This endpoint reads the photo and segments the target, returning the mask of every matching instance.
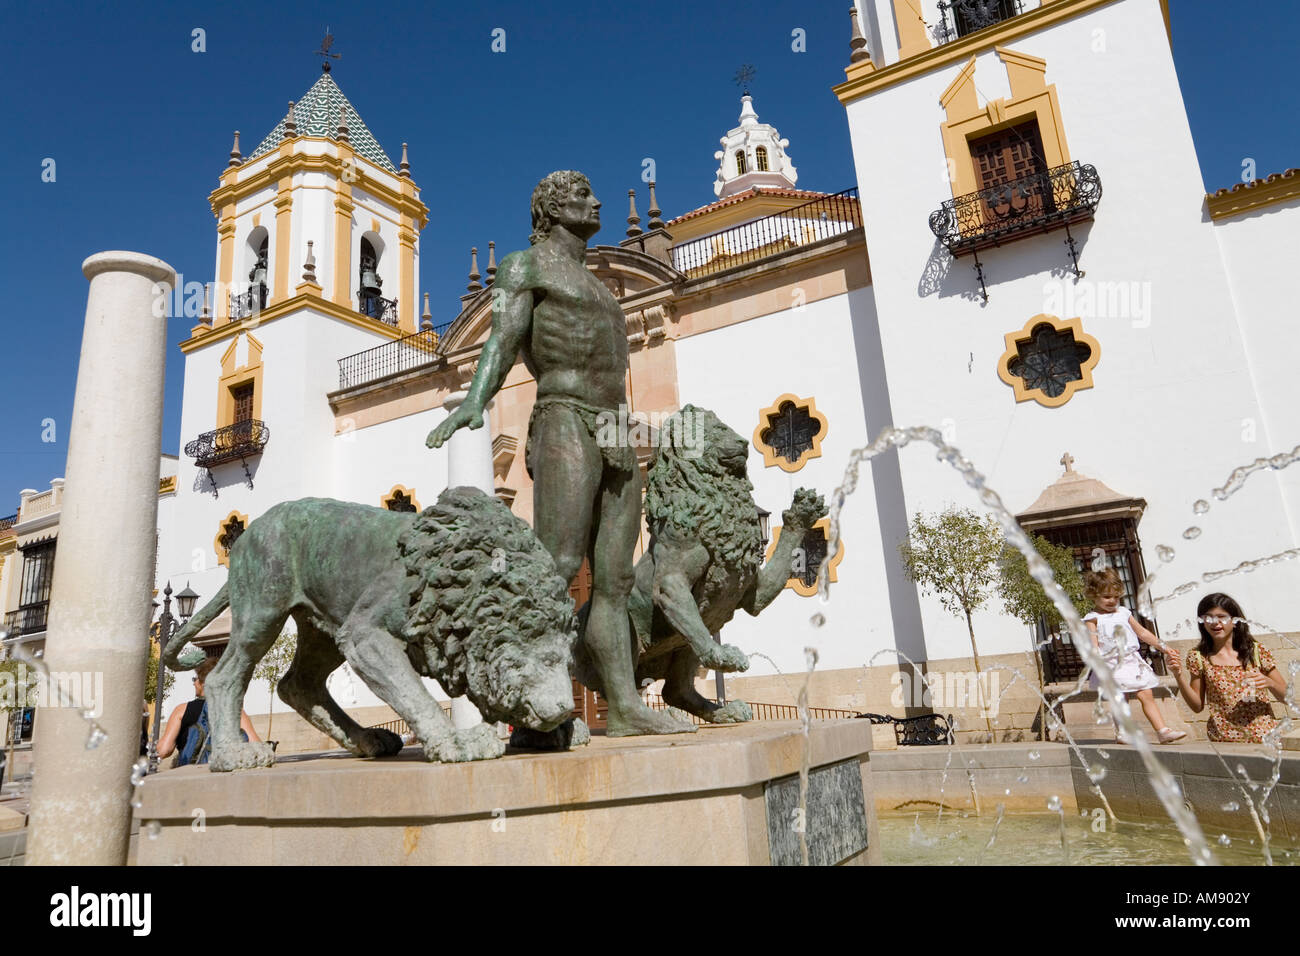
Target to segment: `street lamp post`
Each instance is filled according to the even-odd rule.
[[[158,746],[166,669],[163,653],[167,644],[175,632],[193,614],[194,606],[199,595],[187,587],[176,595],[179,620],[172,616],[170,607],[172,590],[169,581],[164,590],[163,608],[157,624],[157,636],[159,648],[156,676],[153,727],[148,749],[148,773],[156,773],[159,767]]]

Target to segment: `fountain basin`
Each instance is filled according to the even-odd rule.
[[[867,721],[814,722],[806,739],[799,722],[765,722],[702,728],[695,734],[613,739],[595,735],[588,746],[561,753],[509,752],[501,759],[458,764],[427,763],[415,746],[383,760],[358,759],[344,753],[283,759],[272,767],[217,775],[202,767],[186,767],[149,777],[141,789],[136,859],[140,865],[370,864],[516,865],[521,864],[788,864],[801,862],[798,827],[802,824],[812,863],[879,863],[869,765],[871,734]],[[805,809],[799,807],[799,774],[807,745],[811,770]]]

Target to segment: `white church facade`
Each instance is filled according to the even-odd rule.
[[[860,0],[847,78],[834,89],[846,110],[858,183],[810,191],[792,162],[793,146],[743,98],[738,124],[721,138],[712,201],[665,220],[651,183],[645,226],[633,207],[624,241],[591,248],[587,263],[624,306],[630,352],[628,412],[651,423],[688,403],[708,408],[750,441],[749,475],[771,539],[796,488],[809,486],[830,500],[852,452],[888,426],[934,425],[976,465],[1025,523],[1086,553],[1096,545],[1125,566],[1134,586],[1154,572],[1157,597],[1207,572],[1296,548],[1300,470],[1256,473],[1226,502],[1212,496],[1236,466],[1295,447],[1300,394],[1286,363],[1299,344],[1282,278],[1300,250],[1300,173],[1205,196],[1159,0],[1008,0],[999,4],[905,0]],[[468,385],[490,328],[495,247],[475,259],[458,314],[434,316],[419,287],[419,234],[429,217],[404,152],[395,165],[327,71],[248,157],[236,147],[211,201],[218,228],[214,296],[187,341],[176,490],[161,524],[157,580],[212,596],[225,580],[228,547],[246,525],[279,501],[319,495],[405,510],[429,506],[448,483],[447,449],[427,450],[423,439],[447,414],[443,403]],[[856,711],[890,709],[891,648],[932,667],[970,657],[966,627],[904,578],[896,552],[914,513],[977,503],[952,470],[913,447],[865,466],[858,491],[846,502],[827,604],[816,597],[812,567],[758,618],[737,617],[722,638],[757,656],[728,692],[791,703],[811,645],[819,652],[812,704]],[[518,516],[532,519],[532,487],[522,460],[535,384],[521,362],[489,408],[493,487]],[[1294,562],[1281,562],[1222,582],[1256,619],[1284,631],[1300,630]],[[1028,657],[1027,627],[991,609],[976,615],[981,654]],[[344,706],[374,708],[379,701],[343,674],[334,688]],[[1193,612],[1197,593],[1159,606],[1162,633]],[[252,715],[268,710],[266,687],[255,683],[245,706]],[[595,183],[609,226],[618,184]],[[810,557],[825,554],[824,524],[805,543]],[[218,622],[202,638],[216,646],[224,639]]]

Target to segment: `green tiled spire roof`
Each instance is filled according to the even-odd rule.
[[[325,72],[302,98],[295,103],[293,113],[298,135],[336,139],[341,106],[346,108],[349,139],[354,152],[395,175],[397,170],[385,152],[329,73]],[[284,137],[285,121],[283,117],[251,155],[250,160],[277,148]]]

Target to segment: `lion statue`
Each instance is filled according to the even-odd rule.
[[[772,557],[762,565],[760,523],[746,469],[748,442],[706,409],[688,405],[662,423],[656,454],[648,472],[645,511],[650,543],[635,568],[634,588],[629,599],[629,613],[638,647],[636,685],[662,678],[664,702],[711,723],[733,723],[753,719],[747,703],[737,700],[720,705],[701,696],[693,686],[700,667],[723,672],[743,671],[749,666],[747,657],[738,647],[716,643],[713,637],[741,608],[755,617],[779,595],[792,573],[792,555],[814,523],[827,513],[822,496],[801,487],[783,516],[784,525]],[[582,642],[575,648],[575,677],[600,693],[600,679]]]
[[[428,760],[455,762],[499,757],[506,747],[488,723],[457,731],[419,678],[433,677],[450,696],[467,695],[488,721],[502,721],[543,732],[561,732],[574,707],[569,671],[577,624],[567,586],[530,528],[499,500],[471,487],[445,490],[436,504],[418,515],[328,499],[309,498],[276,505],[251,524],[232,546],[228,582],[166,645],[167,665],[186,670],[202,662],[201,652],[181,655],[182,646],[227,607],[231,608],[232,638],[206,683],[213,746],[209,769],[223,771],[273,764],[271,746],[239,740],[240,709],[253,670],[292,615],[298,628],[293,662],[279,684],[279,697],[312,724],[357,756],[386,756],[402,749],[402,738],[386,729],[361,727],[330,697],[325,679],[346,660],[377,696],[407,722]]]

